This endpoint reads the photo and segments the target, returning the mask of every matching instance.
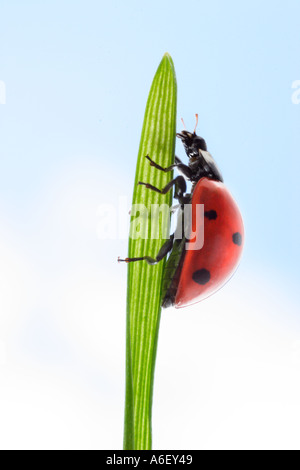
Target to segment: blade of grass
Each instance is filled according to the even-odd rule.
[[[144,261],[128,264],[126,342],[126,385],[125,408],[124,437],[124,449],[152,449],[152,434],[151,421],[154,374],[159,325],[161,310],[161,285],[164,265],[164,261],[154,266],[150,266]],[[159,188],[163,187],[172,179],[172,172],[166,173],[153,168],[145,158],[147,154],[157,163],[163,167],[171,165],[174,161],[176,122],[176,109],[177,89],[175,72],[173,62],[170,55],[166,53],[163,58],[154,77],[148,98],[145,113],[137,162],[133,199],[132,204],[144,204],[149,211],[152,204],[166,204],[171,205],[172,195],[161,195],[142,186],[137,186],[139,181],[147,182]],[[159,238],[153,239],[129,239],[129,257],[140,257],[146,255],[155,257],[168,235],[165,230],[160,230]]]

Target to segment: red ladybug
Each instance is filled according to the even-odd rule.
[[[207,148],[205,140],[193,133],[184,130],[176,135],[182,140],[189,161],[187,165],[183,164],[178,157],[175,157],[175,163],[166,169],[153,162],[147,155],[150,164],[159,170],[166,172],[176,168],[181,172],[183,176],[178,176],[161,190],[146,183],[139,183],[154,191],[165,194],[175,185],[175,192],[174,197],[179,201],[181,208],[177,223],[184,229],[183,209],[186,204],[192,204],[192,224],[181,239],[176,239],[173,233],[164,244],[155,259],[148,256],[137,258],[128,258],[119,261],[131,262],[144,260],[151,264],[155,264],[171,252],[165,267],[162,291],[162,306],[166,308],[172,306],[179,308],[196,303],[208,297],[222,287],[232,275],[238,266],[244,243],[244,231],[242,218],[238,206],[224,184],[221,174]],[[204,243],[201,249],[187,249],[188,231],[194,229],[196,220],[196,204],[204,204]],[[186,179],[192,182],[192,188],[191,193],[186,193]]]

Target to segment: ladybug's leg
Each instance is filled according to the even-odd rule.
[[[167,172],[171,171],[175,168],[177,168],[186,178],[190,179],[192,175],[192,170],[186,165],[182,163],[180,159],[176,156],[175,157],[175,163],[165,168],[162,167],[156,163],[155,163],[147,154],[145,158],[146,158],[150,161],[150,165],[161,171]]]
[[[126,263],[145,260],[148,264],[153,265],[157,264],[160,261],[171,251],[173,246],[174,234],[172,234],[168,240],[163,244],[156,257],[157,258],[153,258],[148,256],[133,258],[128,258],[122,259],[118,258],[119,263],[120,262],[126,262]]]
[[[157,192],[161,194],[165,194],[174,186],[175,186],[175,190],[174,197],[175,198],[181,201],[183,195],[186,191],[186,182],[183,176],[177,176],[177,177],[169,182],[164,188],[160,189],[157,188],[148,183],[139,182],[138,184],[147,186],[145,187],[147,188]]]

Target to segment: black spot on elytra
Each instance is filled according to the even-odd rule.
[[[237,232],[232,235],[233,244],[234,243],[239,246],[243,245],[242,244],[242,235],[238,232]]]
[[[209,220],[215,220],[217,217],[217,212],[215,210],[212,210],[204,212],[204,216]]]
[[[203,269],[198,270],[193,273],[192,278],[194,281],[200,285],[204,285],[208,283],[210,279],[210,272],[206,269],[203,268]]]

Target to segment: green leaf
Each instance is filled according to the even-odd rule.
[[[125,409],[124,438],[124,449],[152,449],[152,438],[151,419],[154,373],[161,309],[161,291],[163,271],[165,260],[151,267],[144,260],[128,264],[127,316],[126,329],[126,386]],[[145,157],[147,153],[155,162],[164,167],[171,165],[174,161],[176,126],[176,109],[177,89],[175,72],[173,62],[170,55],[166,53],[163,58],[154,77],[148,98],[145,113],[137,162],[133,199],[132,204],[144,204],[149,212],[152,204],[166,204],[171,205],[172,199],[171,191],[165,196],[148,189],[144,186],[138,185],[139,181],[149,183],[159,188],[163,187],[172,179],[172,172],[165,173],[151,166]],[[155,257],[168,235],[168,227],[162,227],[157,238],[137,239],[129,238],[129,257],[141,257],[147,255]],[[145,216],[141,231],[150,234],[151,226],[149,217]]]

